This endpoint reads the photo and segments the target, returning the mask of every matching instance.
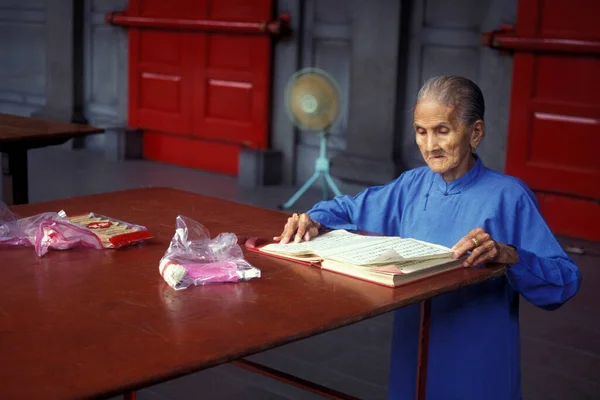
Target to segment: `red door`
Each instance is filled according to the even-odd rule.
[[[272,0],[181,0],[174,2],[159,0],[130,0],[127,12],[108,14],[107,19],[110,23],[129,26],[129,128],[144,130],[144,158],[183,166],[236,175],[238,171],[238,155],[240,147],[264,148],[268,147],[268,132],[271,56],[271,40],[269,35],[279,30],[278,21],[271,21],[273,11]]]
[[[596,21],[600,13],[600,0],[519,0],[516,30],[483,34],[485,43],[492,47],[514,52],[512,91],[506,163],[506,172],[524,180],[537,195],[543,215],[554,233],[600,241],[600,24]]]

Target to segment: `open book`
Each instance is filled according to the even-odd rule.
[[[335,230],[318,236],[307,242],[279,244],[273,243],[257,248],[258,252],[267,253],[278,257],[319,265],[323,269],[388,286],[396,286],[461,267],[464,257],[458,260],[452,259],[452,250],[446,247],[410,238],[404,238],[389,236],[367,236],[353,233],[343,230]]]

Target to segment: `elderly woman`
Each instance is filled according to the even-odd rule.
[[[519,295],[536,306],[549,310],[557,309],[579,290],[581,278],[579,269],[561,248],[541,215],[534,194],[520,180],[486,168],[474,151],[484,137],[484,98],[478,86],[464,77],[442,76],[429,79],[420,90],[414,110],[414,126],[416,142],[427,165],[403,173],[395,180],[385,185],[369,188],[354,197],[340,196],[317,204],[305,214],[290,217],[282,234],[274,239],[281,242],[308,240],[318,234],[321,228],[359,230],[424,240],[453,248],[457,258],[466,254],[465,267],[480,266],[490,262],[507,264],[508,268],[504,278],[464,288],[432,299],[427,394],[428,399],[521,399],[518,309]],[[415,305],[396,311],[392,345],[389,397],[395,399],[413,399],[415,390],[420,309]]]

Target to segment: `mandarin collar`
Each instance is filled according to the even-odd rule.
[[[433,183],[436,188],[445,195],[453,194],[457,194],[466,189],[479,180],[483,173],[485,168],[481,160],[477,155],[473,154],[476,161],[474,166],[465,174],[453,181],[446,183],[440,173],[434,173],[434,181]]]

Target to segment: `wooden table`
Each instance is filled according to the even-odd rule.
[[[71,138],[103,132],[105,130],[85,125],[60,122],[36,118],[11,115],[0,114],[0,147],[2,171],[1,178],[2,182],[4,202],[8,204],[28,204],[28,172],[27,151],[30,149],[62,144]]]
[[[282,213],[165,188],[154,188],[119,192],[13,207],[22,216],[63,209],[69,214],[92,211],[147,226],[156,237],[143,244],[119,250],[86,250],[52,251],[39,259],[31,248],[0,249],[0,397],[9,399],[64,399],[94,396],[110,396],[135,390],[234,360],[240,365],[276,376],[277,372],[246,362],[243,357],[369,318],[471,284],[475,284],[503,274],[503,268],[496,266],[484,269],[462,269],[400,288],[392,289],[254,253],[247,253],[245,257],[262,271],[262,278],[239,284],[215,284],[174,291],[160,277],[157,266],[174,233],[175,218],[180,213],[206,225],[213,237],[222,232],[233,232],[240,236],[268,237],[279,232],[288,215]],[[299,381],[279,374],[291,384]],[[329,398],[345,398],[330,391]]]

